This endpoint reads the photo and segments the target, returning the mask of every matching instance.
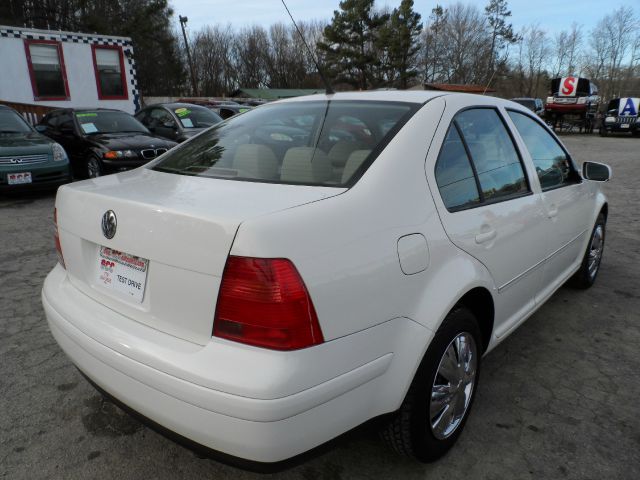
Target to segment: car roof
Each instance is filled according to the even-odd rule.
[[[103,108],[77,107],[75,108],[61,108],[55,109],[47,113],[47,115],[49,114],[61,112],[90,112],[107,111],[127,113],[119,109]]]
[[[165,107],[171,109],[181,108],[194,107],[198,107],[207,108],[202,105],[184,102],[168,102],[166,103],[158,103],[149,105],[144,107],[143,110],[145,110],[154,107]]]

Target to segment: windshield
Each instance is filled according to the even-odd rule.
[[[193,105],[189,105],[191,106],[175,108],[174,112],[180,121],[183,127],[187,129],[194,128],[208,128],[222,121],[221,117],[207,108]]]
[[[0,133],[26,133],[33,132],[31,128],[22,117],[12,110],[0,109]]]
[[[413,113],[419,108],[418,104],[394,102],[346,101],[308,101],[266,105],[224,122],[164,155],[160,161],[151,165],[154,170],[179,174],[226,179],[289,184],[299,184],[343,187],[351,184],[359,177]]]
[[[124,112],[116,111],[97,111],[95,112],[79,112],[75,114],[77,120],[84,134],[117,133],[150,133],[140,122],[130,115]]]

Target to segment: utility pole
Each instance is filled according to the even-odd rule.
[[[179,19],[181,26],[185,45],[187,54],[191,77],[192,89],[192,93],[196,98],[198,95],[197,86],[196,81],[192,59],[191,55],[190,48],[187,38],[185,28],[188,18],[184,16],[179,15]]]

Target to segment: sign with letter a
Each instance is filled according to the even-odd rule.
[[[560,81],[559,92],[559,96],[569,97],[573,97],[576,95],[578,79],[577,77],[563,77]]]
[[[619,105],[619,116],[638,116],[638,110],[640,99],[638,98],[628,98],[624,97],[620,98]]]

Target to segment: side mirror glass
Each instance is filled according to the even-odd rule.
[[[609,181],[612,175],[611,169],[608,165],[600,163],[587,161],[583,163],[582,169],[584,178],[589,180],[603,182]]]
[[[46,125],[36,125],[35,128],[36,131],[40,133],[45,133],[47,129]]]
[[[168,121],[162,124],[164,128],[171,129],[177,129],[176,125],[172,122]]]

